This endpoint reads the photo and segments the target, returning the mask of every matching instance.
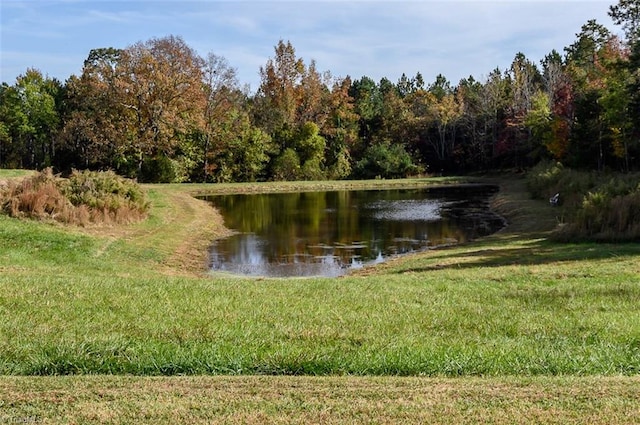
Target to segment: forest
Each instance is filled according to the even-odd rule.
[[[72,75],[64,82],[47,77],[41,70],[28,69],[11,84],[4,82],[0,88],[0,168],[52,169],[66,175],[75,169],[108,170],[144,182],[218,182],[390,178],[426,175],[460,174],[499,169],[526,169],[544,160],[553,160],[575,169],[628,172],[638,170],[640,151],[640,3],[636,0],[621,0],[608,11],[621,36],[592,19],[584,24],[572,45],[548,53],[538,64],[517,52],[508,70],[494,69],[482,82],[470,76],[454,84],[442,75],[427,83],[420,72],[412,76],[404,74],[396,81],[333,76],[330,71],[319,71],[314,60],[304,61],[289,41],[279,40],[272,56],[260,69],[261,84],[252,94],[238,80],[236,71],[224,57],[211,53],[201,57],[181,37],[172,35],[138,42],[123,49],[97,48],[89,51],[80,75]]]

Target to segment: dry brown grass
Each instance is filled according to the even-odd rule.
[[[84,376],[80,377],[0,377],[0,419],[17,421],[30,419],[49,424],[75,423],[208,424],[318,424],[369,423],[386,424],[409,423],[455,424],[627,424],[640,423],[640,381],[637,377],[539,378],[524,379],[508,378],[472,378],[460,379],[375,377],[138,377]]]
[[[67,223],[71,222],[74,208],[70,202],[61,192],[56,182],[56,178],[49,169],[32,177],[16,180],[10,180],[5,183],[4,188],[0,193],[1,206],[3,211],[13,217],[23,217],[39,219],[51,219]]]
[[[10,179],[3,181],[0,185],[0,210],[13,217],[20,218],[28,218],[46,221],[52,221],[79,226],[86,226],[90,224],[129,224],[143,220],[147,215],[148,205],[143,202],[137,204],[117,193],[109,193],[109,189],[103,193],[90,186],[98,176],[104,181],[119,183],[122,179],[112,173],[74,173],[71,180],[63,179],[53,174],[52,170],[48,168],[32,176],[19,179]],[[91,195],[78,199],[77,194],[78,187],[92,190],[84,190]],[[74,183],[78,176],[85,177],[79,185]]]
[[[567,225],[556,237],[561,240],[590,239],[598,241],[640,241],[640,186],[634,192],[623,195],[613,196],[606,193],[590,193],[585,197],[582,207],[578,212],[575,220]]]

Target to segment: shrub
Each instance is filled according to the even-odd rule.
[[[73,207],[61,192],[57,184],[57,179],[53,174],[51,169],[46,169],[40,173],[28,178],[17,181],[13,180],[9,181],[0,194],[0,204],[3,212],[14,217],[28,217],[42,219],[49,217],[53,218],[59,221],[67,222],[72,214]]]
[[[367,148],[362,159],[356,164],[354,171],[355,176],[361,178],[403,178],[420,172],[419,167],[414,164],[409,154],[402,145],[384,142],[372,145]]]
[[[273,168],[273,176],[274,180],[298,180],[301,176],[301,169],[299,156],[293,149],[287,148],[275,161]]]
[[[131,180],[123,178],[111,171],[104,172],[78,171],[74,170],[68,180],[63,182],[63,192],[72,204],[76,207],[86,206],[93,222],[105,222],[126,223],[138,221],[145,217],[149,207],[145,194],[137,183]]]
[[[528,189],[535,199],[548,199],[557,193],[560,193],[561,203],[569,210],[574,210],[579,207],[585,194],[596,187],[600,179],[599,174],[592,172],[582,172],[566,168],[561,163],[553,162],[542,162],[532,169],[527,175],[527,183]]]
[[[38,219],[52,219],[60,222],[79,225],[85,225],[91,223],[128,223],[138,221],[146,217],[149,207],[145,194],[137,183],[123,178],[111,172],[74,171],[67,180],[53,175],[52,170],[48,168],[32,177],[18,181],[10,181],[6,187],[0,194],[0,206],[3,212],[15,217],[26,217]]]
[[[633,241],[640,240],[640,186],[631,192],[616,195],[615,192],[608,192],[608,187],[602,187],[597,191],[588,193],[584,198],[582,206],[577,212],[573,221],[566,226],[558,233],[557,238],[564,240],[586,239],[600,241]]]
[[[326,178],[326,176],[322,169],[322,165],[320,159],[316,158],[313,158],[306,161],[301,168],[301,175],[304,180],[311,180],[309,181],[318,180],[322,180]]]
[[[161,155],[154,157],[145,159],[142,165],[139,175],[140,181],[151,183],[169,183],[176,182],[177,176],[176,164],[169,158],[163,155]]]
[[[553,237],[562,240],[580,240],[621,241],[640,240],[640,175],[636,174],[615,175],[595,172],[582,172],[565,168],[560,163],[541,163],[530,171],[527,177],[528,188],[535,198],[549,199],[554,193],[560,193],[562,216],[567,218],[567,223]]]

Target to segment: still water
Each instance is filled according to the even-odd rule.
[[[222,213],[226,227],[238,232],[234,236],[213,242],[211,249],[211,270],[243,275],[279,277],[304,276],[338,276],[371,263],[381,262],[390,257],[440,246],[460,243],[493,233],[504,225],[502,218],[492,213],[488,206],[488,198],[497,191],[496,187],[484,185],[467,185],[453,187],[406,189],[311,192],[268,194],[244,194],[211,196],[205,198]]]

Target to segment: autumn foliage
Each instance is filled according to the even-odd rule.
[[[589,20],[562,54],[554,49],[537,64],[519,51],[508,68],[491,70],[481,81],[471,76],[454,83],[439,73],[431,83],[418,71],[413,77],[403,73],[395,83],[387,78],[336,76],[299,56],[290,41],[278,40],[272,55],[259,70],[260,83],[255,92],[239,83],[235,70],[224,58],[211,53],[203,57],[176,35],[136,42],[122,49],[97,47],[89,52],[80,75],[73,75],[64,83],[44,77],[39,70],[29,69],[12,84],[0,85],[0,167],[41,169],[51,165],[58,171],[69,172],[73,169],[113,170],[119,174],[146,182],[231,182],[240,181],[401,177],[429,173],[459,173],[505,168],[527,169],[542,160],[556,159],[574,168],[627,171],[637,169],[640,155],[640,40],[636,1],[621,0],[609,10],[614,22],[624,28],[624,39],[594,20]]]

